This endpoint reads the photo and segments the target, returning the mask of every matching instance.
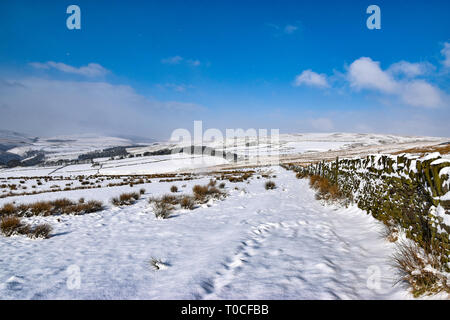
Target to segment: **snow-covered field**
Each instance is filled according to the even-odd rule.
[[[93,162],[54,166],[0,168],[0,207],[9,202],[24,203],[65,198],[104,201],[106,210],[80,216],[63,215],[59,216],[24,218],[29,224],[48,223],[53,227],[52,237],[44,240],[30,239],[24,236],[0,237],[0,299],[303,299],[409,299],[408,286],[402,283],[394,285],[398,277],[391,265],[394,245],[382,238],[382,224],[355,207],[345,208],[325,206],[316,199],[306,180],[296,179],[293,172],[286,171],[278,166],[249,168],[258,171],[248,181],[233,183],[225,180],[228,197],[210,202],[193,210],[178,209],[168,220],[156,220],[149,198],[169,193],[170,187],[176,185],[180,194],[190,194],[194,185],[205,184],[221,170],[248,166],[248,162],[232,162],[221,157],[180,154],[153,156],[142,156],[146,152],[181,146],[168,142],[127,149],[136,157],[123,159],[99,158]],[[435,145],[446,142],[447,138],[402,137],[385,135],[335,134],[311,134],[281,135],[279,141],[241,139],[204,144],[219,151],[225,145],[227,152],[265,159],[280,155],[281,162],[294,160],[307,162],[344,155],[361,155],[386,150],[395,151],[418,146]],[[118,145],[129,146],[131,141],[86,136],[73,139],[25,140],[24,145],[8,152],[25,153],[27,149],[50,151],[50,159],[75,158],[81,153]],[[109,201],[124,192],[137,191],[145,187],[146,193],[135,205],[115,208]],[[167,177],[183,178],[184,173],[193,173],[192,180],[164,182],[164,175],[157,178],[149,176],[168,173]],[[265,190],[264,183],[268,180],[261,175],[269,174],[278,187],[274,190]],[[161,259],[164,263],[157,271],[151,265],[152,258]],[[142,179],[141,183],[129,183],[131,179]]]
[[[389,259],[394,245],[381,238],[381,224],[355,207],[344,209],[325,207],[316,200],[306,181],[296,179],[293,173],[281,169],[273,168],[277,190],[264,190],[265,179],[250,178],[250,183],[227,183],[228,198],[193,210],[178,210],[171,218],[164,220],[156,219],[146,198],[167,192],[172,183],[154,183],[144,186],[147,190],[145,196],[134,205],[125,208],[109,207],[106,211],[80,216],[69,216],[29,218],[32,222],[50,222],[54,228],[53,237],[45,240],[33,240],[20,236],[0,237],[0,297],[7,299],[201,299],[372,299],[412,298],[402,284],[394,286],[396,276]],[[104,188],[95,198],[105,200],[131,187]],[[208,182],[206,177],[201,180],[176,183],[182,192],[189,193],[193,184]],[[166,263],[165,268],[155,271],[149,263],[153,257]],[[73,285],[74,270],[80,270],[79,287]],[[73,198],[89,195],[80,191],[66,194]]]

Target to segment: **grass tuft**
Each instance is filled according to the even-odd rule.
[[[130,192],[132,193],[122,193],[119,197],[115,197],[111,200],[112,204],[116,206],[131,205],[135,203],[136,201],[140,199],[140,194],[135,192]]]
[[[438,293],[444,291],[450,294],[450,288],[445,274],[438,271],[441,267],[440,264],[440,260],[436,252],[432,253],[427,253],[415,244],[411,242],[402,242],[397,244],[397,248],[393,257],[395,266],[399,271],[400,281],[406,281],[412,286],[412,294],[416,297],[426,294]]]
[[[272,190],[276,188],[276,186],[275,182],[271,181],[267,181],[265,184],[265,189],[268,190]]]

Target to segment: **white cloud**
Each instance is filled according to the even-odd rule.
[[[329,86],[326,75],[324,74],[319,74],[310,70],[304,70],[301,74],[296,76],[294,83],[294,86],[298,86],[305,85],[319,87],[324,88],[329,87]]]
[[[284,29],[284,32],[288,34],[291,34],[298,30],[298,27],[293,25],[286,25]]]
[[[441,53],[444,57],[445,58],[442,63],[445,67],[450,68],[450,44],[449,42],[445,42],[444,44],[444,48],[441,51]]]
[[[412,78],[429,73],[430,71],[434,69],[434,66],[427,62],[417,63],[412,63],[405,61],[401,61],[391,65],[387,71],[393,75],[404,75],[404,76]]]
[[[166,64],[173,65],[177,65],[183,63],[184,63],[190,66],[197,67],[201,65],[201,63],[199,60],[195,59],[186,59],[180,56],[172,56],[174,57],[169,57],[161,60],[161,63]]]
[[[422,80],[417,80],[405,83],[402,87],[401,93],[400,94],[403,101],[408,104],[412,106],[421,107],[436,107],[442,105],[443,101],[442,94],[439,89],[426,82]]]
[[[412,64],[404,61],[394,65],[394,72],[392,70],[384,71],[381,69],[380,64],[367,57],[363,57],[354,61],[350,66],[348,70],[348,77],[351,86],[357,89],[368,89],[378,91],[384,94],[392,95],[398,97],[404,103],[410,106],[432,108],[444,105],[445,94],[440,89],[425,81],[412,79],[413,75],[423,71],[417,64]],[[397,80],[392,76],[396,72],[400,72],[404,74],[408,74],[407,80]]]
[[[172,101],[159,101],[143,96],[127,85],[116,85],[104,82],[50,80],[38,78],[23,78],[0,81],[0,127],[7,128],[15,128],[18,132],[22,128],[26,128],[30,132],[42,134],[78,133],[82,132],[150,134],[155,137],[168,130],[176,128],[198,116],[198,114],[206,110],[197,104]]]
[[[166,64],[180,64],[184,59],[183,57],[179,56],[172,56],[174,57],[169,57],[161,60],[161,63]]]
[[[34,62],[30,63],[31,66],[37,69],[55,69],[65,73],[75,74],[84,76],[89,77],[99,77],[105,75],[110,72],[99,64],[95,63],[90,63],[86,66],[79,67],[79,68],[75,67],[59,62],[48,61],[44,63]]]
[[[383,92],[391,93],[395,92],[398,88],[397,84],[393,78],[389,74],[385,72],[380,68],[379,63],[374,61],[370,58],[366,57],[361,57],[353,62],[350,66],[348,72],[350,84],[353,87],[359,89],[374,89],[379,90]]]
[[[298,31],[300,26],[291,24],[286,25],[283,27],[279,25],[270,23],[265,24],[277,31],[277,35],[288,34],[292,34]]]
[[[193,88],[193,86],[191,85],[179,84],[171,83],[168,83],[164,84],[159,84],[156,86],[162,89],[169,89],[173,90],[177,92],[184,92],[188,89]]]
[[[186,61],[188,62],[187,63],[190,65],[195,67],[200,66],[201,62],[198,60],[194,60],[190,59]]]

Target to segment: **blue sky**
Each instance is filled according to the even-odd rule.
[[[388,133],[449,136],[450,40],[450,1],[440,1],[157,1],[7,1],[0,1],[0,107],[2,128],[47,135],[87,132],[146,135],[161,138],[168,137],[173,129],[180,127],[191,128],[193,120],[204,120],[204,127],[231,128],[278,128],[283,132],[329,131],[380,132]],[[81,30],[68,30],[66,26],[66,8],[73,3],[81,8]],[[369,30],[366,26],[366,8],[373,3],[381,8],[381,30]]]

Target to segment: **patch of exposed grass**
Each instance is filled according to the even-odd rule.
[[[49,238],[52,230],[51,226],[47,224],[41,224],[36,226],[32,228],[27,224],[22,222],[20,218],[11,216],[2,219],[0,225],[0,229],[2,234],[8,237],[14,235],[26,235],[31,238]]]
[[[423,156],[427,153],[439,152],[442,155],[446,154],[450,154],[450,144],[446,144],[448,145],[437,145],[425,147],[419,147],[407,149],[392,153],[393,154],[395,155],[405,153],[418,154]]]
[[[450,287],[447,281],[446,275],[438,271],[441,269],[439,255],[436,251],[428,253],[423,250],[415,244],[411,242],[404,242],[397,244],[397,249],[393,257],[395,265],[399,271],[400,280],[408,282],[411,286],[413,295],[416,297],[426,294],[438,293],[444,291],[450,294]]]
[[[224,194],[224,192],[223,192],[210,183],[210,184],[202,186],[200,185],[195,185],[192,190],[194,195],[195,200],[201,203],[206,203],[209,199],[213,198],[217,199],[221,198]]]
[[[19,217],[24,216],[28,217],[33,216],[48,216],[62,214],[73,214],[77,215],[95,212],[103,210],[103,204],[99,201],[89,201],[85,204],[84,200],[76,202],[66,199],[59,199],[52,201],[39,201],[28,204],[21,204],[17,205],[11,204],[4,205],[0,210],[1,216],[15,216]]]
[[[131,205],[135,203],[136,201],[140,199],[140,194],[135,192],[130,192],[132,193],[122,193],[119,197],[115,197],[111,199],[112,204],[116,206]]]
[[[37,225],[33,230],[32,228],[31,233],[27,234],[31,237],[36,238],[42,238],[46,239],[50,237],[50,234],[52,230],[52,227],[48,224],[39,224],[41,225]]]
[[[195,201],[193,197],[191,196],[183,196],[180,201],[180,205],[182,208],[191,210],[194,209],[195,205]]]
[[[28,234],[30,231],[30,227],[27,225],[21,222],[21,221],[18,217],[14,217],[10,216],[11,217],[6,217],[1,220],[0,227],[1,232],[6,236],[11,236],[15,234]]]
[[[311,175],[310,178],[310,186],[315,189],[317,190],[316,198],[319,200],[337,200],[342,198],[343,197],[337,185],[336,184],[332,184],[327,178],[322,177],[318,175]]]
[[[174,209],[173,205],[165,201],[161,200],[153,201],[153,210],[156,218],[161,219],[168,219],[172,213]]]
[[[8,216],[13,215],[15,214],[17,210],[15,205],[11,203],[6,203],[8,204],[4,204],[2,208],[0,210],[0,216]]]
[[[267,181],[265,184],[265,189],[268,190],[272,190],[276,188],[276,186],[275,182],[271,181]]]

